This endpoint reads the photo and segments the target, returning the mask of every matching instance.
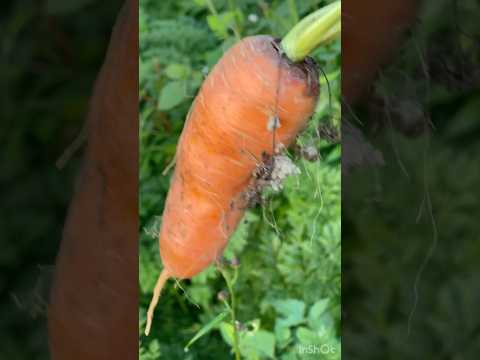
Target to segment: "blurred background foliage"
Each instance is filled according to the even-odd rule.
[[[0,244],[0,359],[48,359],[45,310],[51,272],[60,240],[67,207],[72,193],[74,177],[78,169],[80,154],[76,154],[61,172],[55,166],[55,162],[80,131],[85,117],[93,83],[104,57],[114,21],[122,1],[105,2],[89,0],[60,1],[56,0],[40,1],[3,1],[0,17],[0,141],[2,148],[0,155]]]
[[[219,270],[213,266],[191,280],[167,284],[156,312],[152,332],[148,338],[143,335],[146,311],[156,279],[161,269],[157,236],[171,171],[166,176],[161,174],[173,159],[179,135],[189,108],[204,78],[225,51],[241,37],[263,33],[282,38],[302,16],[329,2],[320,0],[303,1],[293,0],[270,1],[254,0],[188,0],[170,1],[140,0],[140,245],[140,317],[139,338],[141,359],[232,359],[233,328],[230,317],[223,315],[227,307],[216,295],[228,287]],[[318,136],[322,129],[329,129],[328,134],[334,134],[339,129],[340,55],[340,41],[316,50],[313,56],[328,76],[332,98],[330,105],[327,83],[321,75],[321,94],[315,114],[307,130],[298,140],[299,146],[314,146],[321,155],[321,161],[309,162],[292,149],[291,153],[302,173],[288,180],[283,191],[278,195],[265,194],[266,205],[249,211],[230,242],[225,254],[227,262],[221,272],[231,279],[234,272],[238,274],[233,290],[237,305],[238,332],[242,357],[248,359],[304,359],[313,358],[340,359],[340,147],[338,143]],[[188,347],[184,349],[196,333],[211,329]],[[235,256],[241,264],[235,270],[229,263]],[[313,355],[300,354],[301,349],[317,353]]]
[[[416,25],[391,66],[383,70],[373,89],[373,99],[355,109],[355,118],[346,110],[345,118],[356,124],[376,148],[382,152],[385,165],[359,168],[342,178],[342,304],[343,318],[342,335],[343,355],[348,359],[476,359],[480,351],[479,275],[480,269],[479,221],[480,207],[480,144],[478,140],[480,132],[480,6],[479,1],[429,0],[423,2]]]

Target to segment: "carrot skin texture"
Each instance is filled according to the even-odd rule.
[[[246,204],[242,195],[263,152],[273,153],[273,132],[269,126],[274,116],[278,116],[280,125],[275,131],[275,141],[288,147],[304,127],[314,110],[317,99],[318,73],[306,70],[304,64],[292,64],[275,49],[275,41],[271,36],[261,35],[245,38],[227,51],[205,80],[193,104],[178,145],[176,165],[164,210],[160,235],[160,252],[164,267],[173,278],[190,278],[202,271],[221,255],[230,237],[244,214]]]

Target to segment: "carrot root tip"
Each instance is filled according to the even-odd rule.
[[[153,294],[147,313],[147,318],[145,331],[145,335],[148,336],[150,332],[153,319],[153,314],[155,309],[157,305],[163,288],[166,282],[170,277],[170,275],[166,269],[163,269],[158,278],[154,289]]]

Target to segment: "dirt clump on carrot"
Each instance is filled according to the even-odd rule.
[[[283,182],[288,176],[301,174],[300,170],[289,157],[281,154],[271,155],[265,152],[262,155],[262,162],[258,164],[254,171],[253,170],[251,181],[247,188],[243,193],[243,202],[248,209],[254,207],[258,204],[263,205],[264,203],[262,196],[263,189],[270,188],[275,192],[280,192],[283,188]]]

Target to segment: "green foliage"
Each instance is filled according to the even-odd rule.
[[[212,266],[189,281],[167,283],[155,315],[152,332],[147,339],[142,335],[146,311],[154,284],[162,266],[158,251],[158,229],[171,174],[161,175],[172,160],[183,123],[192,101],[205,75],[237,38],[260,33],[282,36],[293,26],[297,19],[327,2],[321,1],[274,1],[270,3],[255,0],[239,1],[196,0],[160,1],[141,0],[140,13],[140,210],[141,232],[140,255],[140,339],[141,359],[230,359],[236,351],[245,359],[261,359],[340,358],[340,147],[318,138],[317,130],[320,125],[330,123],[338,128],[340,108],[340,43],[336,42],[312,54],[327,74],[331,89],[331,103],[325,79],[320,75],[321,93],[316,112],[307,129],[298,139],[298,145],[315,146],[322,156],[322,160],[311,163],[296,156],[296,163],[302,174],[288,179],[281,194],[264,193],[265,205],[247,212],[224,253],[225,261],[221,268]],[[218,292],[227,293],[226,298],[217,298]],[[238,268],[229,264],[239,258]]]

